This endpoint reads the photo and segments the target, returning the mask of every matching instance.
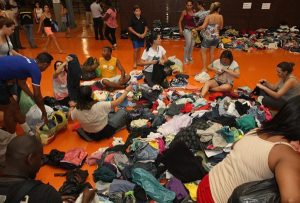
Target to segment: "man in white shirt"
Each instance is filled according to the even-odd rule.
[[[103,9],[101,7],[99,0],[94,0],[94,1],[90,6],[93,19],[94,26],[95,38],[97,40],[99,40],[99,33],[100,35],[100,40],[104,40],[103,27],[103,18],[102,20],[103,14],[102,16]]]

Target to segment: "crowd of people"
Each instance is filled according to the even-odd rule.
[[[119,58],[113,56],[113,49],[117,48],[116,34],[117,24],[117,10],[109,0],[103,3],[98,0],[85,2],[87,26],[93,24],[96,40],[107,39],[111,46],[103,47],[97,70],[101,73],[100,78],[87,85],[80,85],[82,70],[77,56],[73,54],[67,55],[65,61],[55,61],[52,79],[54,98],[59,105],[68,107],[67,118],[79,122],[81,132],[77,132],[86,140],[97,141],[109,138],[126,126],[130,130],[146,120],[146,124],[140,126],[153,129],[154,121],[159,122],[158,126],[162,126],[180,114],[197,112],[196,103],[204,102],[200,110],[212,110],[212,118],[220,117],[219,113],[226,111],[231,115],[236,114],[240,117],[237,106],[230,110],[230,102],[221,104],[213,101],[206,105],[207,93],[218,92],[230,95],[234,86],[234,81],[243,71],[230,50],[223,51],[218,59],[214,60],[214,53],[219,41],[219,32],[223,27],[223,18],[221,14],[221,4],[217,2],[212,3],[209,10],[205,10],[202,1],[197,2],[197,10],[194,9],[194,2],[190,0],[186,1],[186,8],[181,13],[178,24],[180,33],[185,39],[183,64],[193,63],[192,55],[195,44],[195,34],[201,36],[201,56],[203,65],[199,77],[213,71],[214,77],[205,81],[203,87],[192,96],[174,91],[168,96],[169,86],[166,64],[170,63],[166,50],[161,44],[161,34],[153,32],[149,33],[148,25],[138,5],[133,6],[132,16],[129,20],[128,29],[133,48],[133,69],[135,73],[138,66],[142,66],[144,80],[142,85],[131,74],[126,72]],[[50,122],[45,107],[40,86],[43,72],[50,66],[54,58],[46,51],[49,44],[53,41],[59,53],[64,53],[53,32],[53,21],[49,5],[36,2],[34,10],[18,9],[18,4],[13,0],[5,5],[7,9],[0,18],[0,109],[4,114],[3,125],[0,131],[1,140],[8,137],[9,141],[5,146],[4,162],[0,162],[0,199],[6,202],[74,202],[76,197],[61,194],[50,185],[34,180],[42,164],[43,154],[42,144],[35,136],[35,132],[29,127],[19,105],[21,91],[27,94],[35,103],[41,111],[42,121],[46,125]],[[275,178],[279,189],[281,202],[300,202],[300,128],[299,124],[300,110],[300,82],[293,73],[295,64],[290,62],[280,62],[276,68],[279,79],[278,84],[272,84],[266,79],[259,80],[254,90],[240,98],[245,99],[240,108],[245,108],[249,102],[259,103],[266,107],[276,111],[276,115],[270,119],[266,119],[254,129],[235,140],[228,155],[208,171],[200,166],[201,174],[195,180],[201,180],[196,190],[197,196],[194,200],[200,203],[227,202],[234,190],[245,183]],[[34,60],[17,52],[22,48],[19,38],[19,21],[15,18],[18,11],[20,15],[20,24],[23,28],[31,48],[37,47],[33,37],[33,24],[38,24],[38,33],[47,35],[47,40],[44,46],[45,51],[39,53]],[[139,100],[142,96],[150,101],[151,114],[141,115],[144,117],[128,127],[129,112],[120,105],[136,96]],[[61,12],[61,20],[66,30],[66,38],[71,36],[70,21],[66,4],[62,1]],[[96,189],[80,188],[83,195],[81,202],[92,202],[96,194]],[[101,92],[117,92],[114,98],[95,99],[94,94],[95,89]],[[169,136],[165,136],[163,141],[169,148],[165,152],[177,151],[176,145],[168,143]],[[26,136],[16,136],[17,123],[22,127]],[[183,108],[179,109],[179,99],[184,100]],[[149,117],[160,115],[161,122]],[[28,87],[26,81],[30,77],[32,88]],[[177,78],[184,78],[189,76],[179,73]],[[151,199],[153,194],[143,187]],[[188,120],[181,120],[172,129]],[[145,156],[153,156],[151,149]],[[166,112],[171,109],[177,113],[171,114]],[[208,50],[210,63],[207,64],[207,54]],[[11,18],[8,10],[14,13]],[[163,151],[161,156],[168,156]],[[156,135],[162,133],[157,129]],[[175,171],[173,175],[180,177]],[[159,107],[163,107],[162,114]],[[170,100],[177,101],[172,104]],[[223,119],[229,118],[228,114]]]

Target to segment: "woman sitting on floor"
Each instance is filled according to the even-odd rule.
[[[270,83],[265,79],[261,79],[257,85],[258,88],[260,89],[259,92],[255,92],[262,97],[263,95],[262,104],[268,107],[270,107],[274,109],[279,109],[284,105],[287,100],[300,94],[300,81],[292,74],[294,65],[296,65],[294,63],[282,62],[277,65],[277,74],[280,79],[277,84],[274,85]]]
[[[271,121],[263,124],[262,128],[252,131],[246,135],[240,140],[235,143],[229,155],[221,162],[214,167],[201,181],[198,188],[198,202],[205,203],[211,203],[215,202],[220,203],[227,202],[234,189],[242,184],[254,181],[259,181],[275,177],[277,183],[279,187],[281,202],[300,202],[300,155],[298,151],[300,146],[300,127],[299,123],[300,115],[300,95],[291,99],[285,104]]]
[[[139,65],[144,66],[143,75],[144,73],[145,79],[145,83],[152,87],[152,86],[156,84],[156,81],[153,81],[153,76],[154,66],[158,64],[159,64],[162,69],[164,64],[167,60],[166,54],[166,50],[161,46],[161,35],[157,33],[153,33],[146,41],[146,48],[143,53],[141,57],[141,62],[140,60]],[[160,84],[160,85],[165,86],[165,85]]]
[[[208,91],[229,92],[230,92],[233,87],[234,78],[239,78],[240,76],[240,70],[239,66],[237,62],[233,60],[233,56],[231,51],[227,50],[226,50],[221,53],[220,59],[215,60],[212,64],[209,65],[208,69],[216,72],[216,74],[214,78],[206,82],[203,87],[201,91],[201,96],[205,96]]]
[[[117,111],[118,112],[113,112],[115,107],[122,103],[126,99],[128,92],[132,90],[132,85],[128,85],[125,90],[123,94],[117,99],[113,101],[103,101],[99,102],[95,101],[91,98],[92,94],[92,90],[90,86],[81,86],[80,91],[78,103],[74,109],[70,110],[72,119],[79,121],[81,127],[89,139],[93,140],[100,140],[104,138],[108,138],[114,135],[116,131],[120,129],[126,125],[126,120],[127,115],[126,111],[122,109]]]

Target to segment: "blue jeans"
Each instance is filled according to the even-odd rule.
[[[35,48],[36,46],[35,41],[34,43],[33,32],[33,24],[27,24],[23,25],[23,28],[27,39],[29,43],[31,48]]]
[[[183,31],[183,35],[185,39],[184,54],[184,61],[187,62],[191,60],[192,60],[192,56],[193,50],[195,43],[195,42],[192,36],[192,31],[188,29],[184,29]]]

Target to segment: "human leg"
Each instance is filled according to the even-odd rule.
[[[214,88],[219,86],[219,85],[214,79],[210,79],[212,80],[207,81],[202,88],[201,92],[201,96],[204,97],[211,88]]]
[[[95,36],[96,41],[97,40],[99,40],[99,19],[97,18],[93,18],[93,24]]]
[[[231,91],[233,86],[232,85],[227,83],[228,84],[223,84],[219,86],[211,88],[210,90],[212,91],[223,92],[230,92]]]
[[[189,61],[190,53],[190,49],[192,42],[192,34],[190,30],[186,29],[184,29],[183,33],[184,39],[185,37],[184,53],[184,62],[186,65]]]
[[[201,51],[202,63],[202,68],[201,72],[206,72],[207,70],[207,55],[206,57],[207,52],[207,48],[201,47]]]

